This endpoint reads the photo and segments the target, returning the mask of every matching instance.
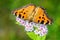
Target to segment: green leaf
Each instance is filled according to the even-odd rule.
[[[45,36],[41,36],[37,35],[36,40],[45,40],[46,36],[45,34]]]
[[[30,38],[36,40],[34,39],[38,36],[33,32],[27,32],[27,34]]]
[[[31,39],[36,40],[45,40],[46,36],[47,35],[41,36],[37,35],[33,32],[27,32],[27,34]]]
[[[19,22],[16,22],[16,24],[21,25]]]

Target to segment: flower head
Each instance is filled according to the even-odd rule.
[[[25,25],[26,22],[24,20],[17,17],[16,20],[16,21],[20,23],[20,25],[26,26]]]
[[[48,31],[47,26],[43,24],[33,23],[35,22],[29,22],[28,20],[24,21],[24,20],[17,17],[16,20],[18,22],[20,22],[18,23],[24,26],[25,26],[25,30],[28,32],[29,31],[34,31],[35,34],[42,36],[46,35]],[[33,28],[36,27],[36,29]]]
[[[34,29],[32,24],[27,21],[26,20],[25,29],[27,31],[33,31]]]
[[[46,25],[41,24],[38,28],[37,30],[36,28],[35,32],[34,30],[35,34],[40,34],[38,35],[42,36],[46,35],[48,30],[47,29]]]

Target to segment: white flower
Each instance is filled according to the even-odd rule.
[[[46,35],[48,31],[47,26],[43,24],[40,24],[32,22],[26,21],[28,20],[24,21],[24,20],[17,17],[16,16],[16,21],[20,23],[21,25],[25,26],[25,30],[28,31],[34,31],[35,34],[42,36]],[[36,27],[36,29],[33,28]]]
[[[16,20],[18,23],[21,19],[17,17],[16,16]]]
[[[26,29],[24,30],[29,31],[33,31],[34,30],[33,27],[29,26],[24,28]]]
[[[20,22],[21,26],[22,24],[24,27],[26,22],[23,20],[21,20]]]
[[[27,21],[26,20],[25,30],[28,31],[33,31],[34,29],[32,24]]]
[[[37,28],[41,25],[38,23],[34,23],[34,27],[38,27]]]
[[[36,34],[40,34],[38,35],[42,36],[46,35],[48,30],[47,29],[46,25],[41,24],[38,28],[38,29],[34,31],[35,33]]]
[[[29,26],[31,25],[26,25],[25,30],[28,31],[33,31],[34,30],[33,27]]]
[[[34,34],[39,34],[40,32],[40,31],[36,29],[34,32],[36,33]]]
[[[26,22],[24,20],[17,17],[16,20],[16,21],[20,23],[20,25],[26,26],[25,25]]]

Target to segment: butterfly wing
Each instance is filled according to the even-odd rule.
[[[35,9],[35,14],[33,18],[33,21],[37,23],[46,24],[51,24],[51,21],[47,16],[45,12],[42,8],[38,7]]]
[[[24,19],[25,20],[29,20],[30,16],[34,10],[35,9],[35,5],[31,5],[33,4],[26,6],[22,8],[15,11],[14,10],[14,14],[20,18]]]

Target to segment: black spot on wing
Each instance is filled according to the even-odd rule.
[[[25,16],[21,17],[24,18],[24,17]]]
[[[24,12],[24,9],[23,10]]]
[[[42,19],[41,24],[44,24],[44,20],[43,21]]]
[[[26,14],[25,11],[24,14]]]
[[[46,20],[44,19],[46,18],[42,17],[43,20]]]
[[[43,15],[44,17],[44,14]]]
[[[17,16],[17,13],[19,12],[15,12],[15,16]]]
[[[21,14],[19,14],[19,18],[21,18]]]
[[[50,22],[47,20],[46,24],[48,24]]]
[[[39,18],[40,19],[41,19],[40,15]]]
[[[38,24],[40,21],[41,20],[38,20]]]

